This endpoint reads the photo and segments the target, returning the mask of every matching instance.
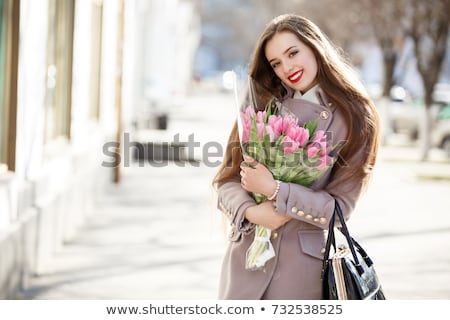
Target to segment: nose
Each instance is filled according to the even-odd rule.
[[[283,71],[288,74],[288,73],[292,71],[293,66],[291,65],[293,64],[288,61],[284,61],[282,65],[283,65]]]

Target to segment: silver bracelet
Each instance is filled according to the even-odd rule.
[[[278,180],[276,180],[277,185],[275,190],[273,194],[269,197],[266,199],[270,200],[270,201],[275,199],[279,191],[280,187],[280,181]]]

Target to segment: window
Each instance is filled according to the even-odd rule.
[[[17,81],[18,59],[19,14],[19,1],[9,0],[0,0],[0,172],[6,168],[10,170],[15,170],[15,153],[17,106]]]
[[[45,143],[61,136],[70,138],[70,123],[71,101],[72,75],[73,45],[74,15],[74,0],[49,0],[48,32],[47,49],[47,76],[45,106]]]
[[[99,118],[100,92],[101,59],[102,49],[102,1],[96,0],[92,2],[92,17],[91,60],[90,89],[90,118],[96,122]]]

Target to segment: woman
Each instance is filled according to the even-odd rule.
[[[321,178],[308,187],[290,183],[276,183],[268,169],[261,164],[246,166],[240,148],[232,147],[238,145],[237,124],[232,130],[223,163],[214,180],[214,184],[217,188],[219,208],[229,216],[231,224],[228,248],[223,262],[219,293],[219,299],[320,299],[322,295],[321,273],[326,229],[334,210],[334,203],[338,200],[346,219],[348,219],[363,188],[367,183],[375,161],[378,145],[378,118],[375,107],[350,67],[340,55],[338,51],[316,25],[303,17],[295,15],[283,15],[274,19],[267,25],[256,46],[249,69],[250,76],[282,102],[282,112],[291,112],[302,122],[319,119],[318,129],[326,131],[332,145],[343,144],[336,156],[337,161]],[[275,257],[268,261],[263,270],[251,271],[244,269],[246,253],[254,238],[254,230],[256,223],[272,230],[271,242],[275,250]],[[261,193],[272,199],[257,205],[251,196],[251,192]],[[248,163],[253,159],[245,159]]]

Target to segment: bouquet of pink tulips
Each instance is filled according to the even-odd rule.
[[[260,163],[266,166],[276,180],[308,186],[324,174],[334,161],[329,155],[332,148],[328,144],[324,130],[316,130],[317,122],[308,122],[300,127],[297,118],[289,114],[284,116],[272,114],[269,107],[264,111],[256,111],[250,106],[240,114],[243,128],[242,141],[244,152]],[[255,238],[247,253],[245,269],[256,270],[263,268],[266,262],[275,256],[274,250],[270,241],[271,231],[257,224],[255,232]],[[266,200],[266,196],[259,194],[252,194],[258,204]]]

